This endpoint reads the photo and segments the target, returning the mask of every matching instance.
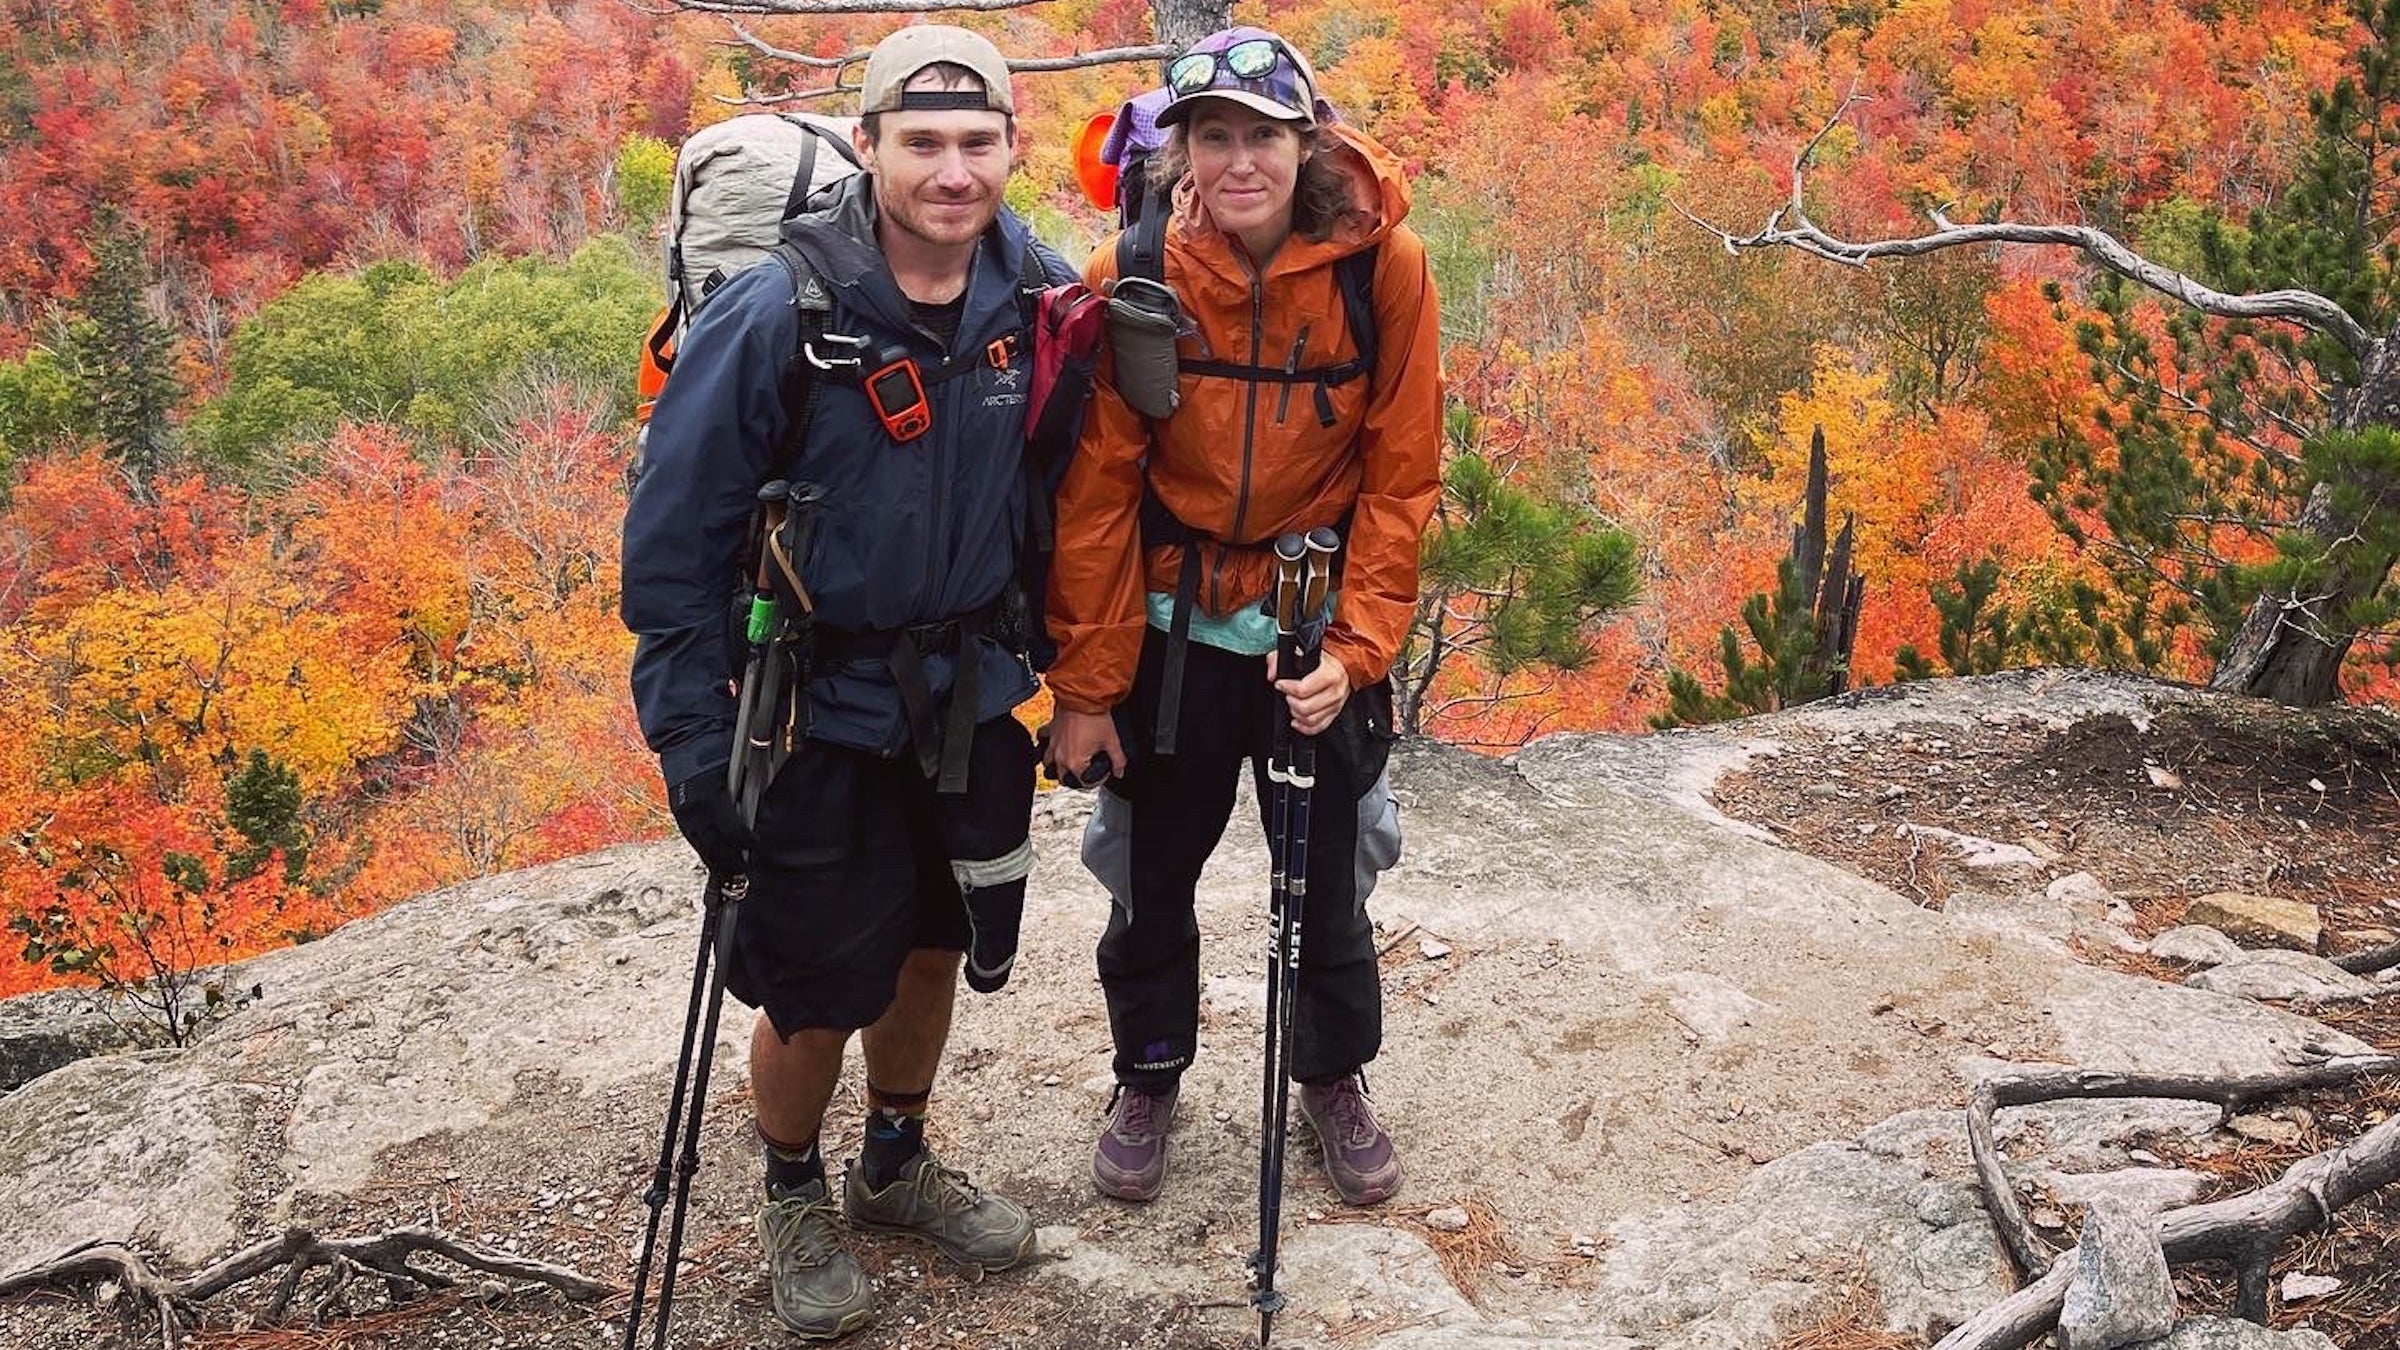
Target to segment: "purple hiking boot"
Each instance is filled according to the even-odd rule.
[[[1367,1099],[1361,1074],[1353,1073],[1326,1085],[1300,1085],[1299,1102],[1301,1112],[1315,1131],[1322,1150],[1326,1172],[1343,1202],[1356,1207],[1382,1203],[1398,1191],[1404,1173],[1390,1138],[1379,1123]]]
[[[1107,1124],[1096,1146],[1091,1171],[1096,1188],[1104,1195],[1128,1201],[1147,1202],[1159,1195],[1166,1172],[1166,1141],[1179,1089],[1172,1087],[1157,1095],[1130,1086],[1120,1086],[1112,1102]]]

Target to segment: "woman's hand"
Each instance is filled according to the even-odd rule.
[[[1111,713],[1079,713],[1061,707],[1056,714],[1043,747],[1045,767],[1053,780],[1091,788],[1107,777],[1123,775],[1126,765],[1125,755]],[[1097,758],[1105,761],[1106,772],[1096,777],[1085,774]]]
[[[1269,653],[1267,663],[1268,680],[1286,697],[1295,731],[1303,735],[1316,736],[1332,724],[1346,702],[1352,688],[1348,672],[1338,658],[1323,656],[1314,671],[1304,678],[1296,680],[1277,679],[1277,655]]]

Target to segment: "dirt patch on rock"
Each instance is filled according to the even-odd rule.
[[[2039,872],[2089,871],[2140,915],[2134,931],[2148,935],[2176,923],[2189,900],[2215,890],[2248,890],[2310,901],[2324,913],[2328,956],[2389,942],[2400,923],[2400,719],[2377,709],[2298,710],[2225,699],[2170,707],[2142,724],[2119,712],[2093,716],[2061,729],[2022,719],[1902,724],[1886,737],[1795,729],[1779,751],[1719,780],[1711,798],[1729,816],[1766,829],[1785,845],[1844,866],[1938,910],[1958,888],[1980,886],[2002,866],[1934,830],[2030,853]]]

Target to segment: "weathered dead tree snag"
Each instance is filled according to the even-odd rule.
[[[260,1319],[270,1324],[282,1320],[309,1272],[321,1268],[331,1273],[335,1285],[319,1304],[321,1312],[353,1277],[381,1279],[396,1302],[420,1293],[454,1287],[456,1279],[413,1261],[418,1256],[437,1256],[466,1269],[555,1288],[571,1301],[592,1302],[611,1292],[609,1286],[564,1267],[480,1247],[429,1227],[415,1225],[371,1237],[325,1238],[305,1229],[294,1229],[225,1257],[180,1281],[163,1276],[140,1252],[117,1242],[96,1242],[77,1247],[38,1265],[0,1278],[0,1297],[112,1279],[156,1313],[163,1350],[175,1350],[185,1332],[197,1324],[200,1304],[234,1287],[276,1270],[282,1273]]]
[[[2171,1264],[2218,1258],[2233,1263],[2239,1280],[2240,1315],[2257,1322],[2265,1318],[2270,1261],[2288,1238],[2330,1224],[2338,1209],[2400,1179],[2400,1117],[2393,1117],[2340,1147],[2298,1161],[2273,1183],[2240,1196],[2165,1211],[2157,1220],[2162,1249]],[[2231,1112],[2237,1105],[2292,1089],[2335,1085],[2373,1074],[2400,1072],[2400,1056],[2376,1055],[2330,1059],[2285,1073],[2242,1079],[2136,1075],[2072,1069],[2003,1076],[1979,1085],[1970,1108],[1970,1140],[1988,1208],[2022,1271],[2043,1265],[1990,1140],[1991,1113],[2001,1106],[2080,1098],[2153,1097],[2216,1102]],[[2070,1248],[2049,1260],[2041,1278],[1969,1319],[1938,1341],[1933,1350],[2020,1350],[2055,1327],[2076,1269],[2077,1248]]]
[[[1803,186],[1813,155],[1850,110],[1868,99],[1854,88],[1792,159],[1789,196],[1756,231],[1739,235],[1672,203],[1681,215],[1717,237],[1729,252],[1783,247],[1851,267],[1972,246],[2013,245],[2071,248],[2098,267],[2207,316],[2288,325],[2332,343],[2355,370],[2322,388],[2323,432],[2388,432],[2400,427],[2400,332],[2372,327],[2337,300],[2313,290],[2287,287],[2242,294],[2223,292],[2142,255],[2108,232],[2089,227],[2011,222],[1957,224],[1941,209],[1930,210],[1932,231],[1912,237],[1866,241],[1847,240],[1822,228],[1807,213]],[[2337,697],[2340,669],[2354,642],[2391,640],[2377,605],[2399,558],[2386,517],[2400,508],[2400,489],[2388,469],[2360,459],[2321,475],[2298,473],[2298,455],[2281,453],[2297,507],[2280,528],[2312,565],[2295,580],[2266,580],[2224,637],[2209,687],[2300,706],[2319,706]],[[2209,416],[2200,404],[2170,388],[2162,397],[2195,417]],[[2395,134],[2378,128],[2371,158],[2390,152]],[[2284,425],[2279,429],[2307,440],[2309,428]],[[2382,56],[2382,33],[2371,53]]]

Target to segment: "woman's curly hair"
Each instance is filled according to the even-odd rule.
[[[1302,159],[1295,184],[1292,211],[1292,231],[1315,243],[1329,238],[1350,206],[1350,185],[1344,173],[1333,165],[1326,151],[1338,142],[1321,125],[1298,129]],[[1151,160],[1149,170],[1153,184],[1169,193],[1190,173],[1190,162],[1187,141],[1187,124],[1173,125],[1165,145]]]

